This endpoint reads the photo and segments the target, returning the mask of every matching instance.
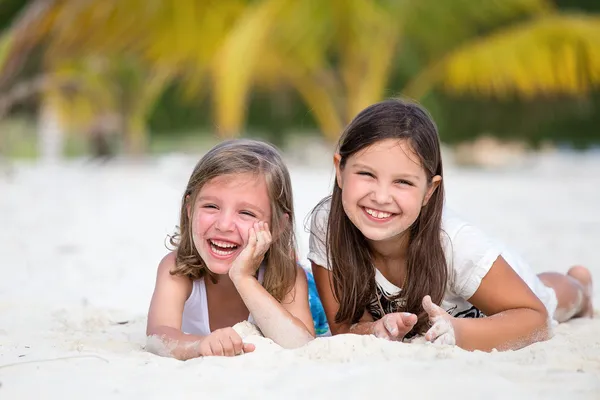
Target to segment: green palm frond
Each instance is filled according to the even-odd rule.
[[[409,2],[405,10],[405,34],[410,36],[415,46],[426,60],[434,58],[454,47],[477,36],[483,31],[503,26],[514,21],[534,18],[552,11],[554,5],[548,0],[482,0],[478,1],[462,0],[443,1],[435,0],[420,0],[422,1]]]
[[[451,53],[440,62],[423,71],[413,82],[406,87],[404,93],[412,97],[421,97],[435,85],[440,84],[448,91],[456,93],[468,92],[477,95],[500,97],[515,95],[527,98],[540,95],[557,94],[577,95],[587,92],[600,83],[600,17],[577,15],[560,15],[556,14],[526,22],[513,28],[503,30],[493,35],[473,41]]]
[[[255,67],[261,54],[269,50],[265,47],[267,37],[278,14],[287,1],[280,0],[268,0],[258,3],[241,18],[236,27],[228,35],[215,59],[212,71],[213,75],[213,99],[215,106],[215,117],[218,130],[222,135],[230,137],[240,134],[242,124],[245,118],[245,107],[247,96],[255,76]]]

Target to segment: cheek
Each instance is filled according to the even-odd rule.
[[[245,245],[248,241],[249,231],[249,229],[253,227],[255,221],[251,220],[240,220],[236,222],[236,223],[240,236],[244,243]]]
[[[421,207],[424,200],[424,194],[419,190],[412,189],[410,190],[399,190],[395,195],[396,201],[402,208],[404,213],[409,214],[414,214],[418,215],[422,207]]]
[[[209,227],[213,225],[215,220],[214,216],[200,212],[194,214],[191,224],[192,224],[192,231],[195,236],[204,236]]]
[[[365,182],[358,181],[354,179],[346,179],[344,184],[344,188],[342,191],[342,200],[349,203],[352,202],[356,202],[368,194],[370,190],[367,183]]]

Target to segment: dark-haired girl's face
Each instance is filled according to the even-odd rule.
[[[439,176],[434,178],[432,185],[428,181],[426,171],[422,166],[418,156],[406,140],[388,139],[378,142],[356,153],[348,158],[343,169],[339,167],[340,155],[335,157],[337,183],[342,192],[342,200],[344,211],[351,221],[369,241],[375,242],[401,239],[418,217],[422,208],[427,202],[441,179]]]

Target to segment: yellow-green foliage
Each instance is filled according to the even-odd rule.
[[[453,92],[470,92],[484,96],[517,95],[527,97],[550,93],[583,94],[600,81],[600,21],[598,16],[558,15],[548,0],[422,0],[416,1],[374,0],[108,0],[96,1],[57,0],[53,1],[32,1],[22,16],[0,40],[0,79],[6,72],[2,60],[16,56],[41,43],[45,44],[44,66],[46,74],[79,82],[77,93],[67,96],[61,88],[49,89],[75,125],[85,125],[99,113],[125,109],[126,129],[143,147],[144,123],[155,101],[170,82],[176,79],[184,83],[187,96],[209,91],[212,96],[215,126],[222,136],[236,136],[243,130],[248,95],[256,85],[269,90],[284,86],[294,88],[311,110],[323,133],[332,140],[336,139],[343,125],[362,108],[387,96],[401,94],[386,91],[393,66],[407,41],[419,46],[422,67],[404,89],[403,94],[418,98],[437,85]],[[124,64],[133,70],[136,78],[118,78]],[[486,27],[494,27],[490,36],[477,36]]]

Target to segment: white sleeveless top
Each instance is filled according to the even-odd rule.
[[[187,334],[192,334],[202,336],[208,336],[211,332],[209,324],[209,319],[207,298],[206,289],[204,278],[193,281],[192,291],[185,303],[183,313],[181,330]],[[264,278],[264,274],[265,266],[261,265],[258,272],[258,282],[262,285]],[[254,323],[253,316],[249,314],[248,321]]]

